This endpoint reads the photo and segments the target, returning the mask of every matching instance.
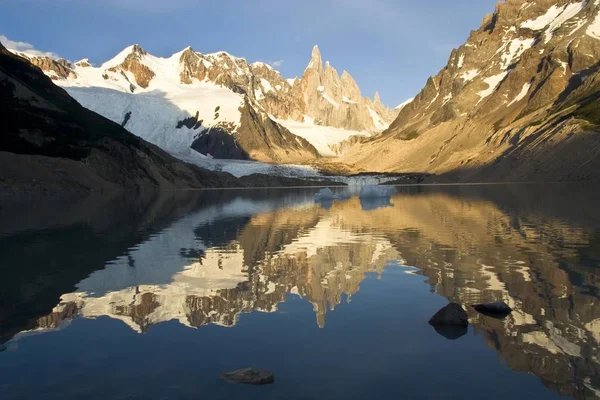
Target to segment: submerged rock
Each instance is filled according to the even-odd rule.
[[[317,193],[314,196],[315,201],[319,201],[334,200],[335,196],[331,189],[327,188],[323,188]]]
[[[468,316],[464,309],[459,304],[455,303],[451,303],[441,309],[429,320],[429,324],[435,326],[460,326],[464,327],[468,326]]]
[[[261,385],[270,384],[274,383],[274,375],[270,371],[262,370],[258,370],[251,368],[245,368],[229,372],[223,373],[220,376],[223,380],[231,382],[256,385]]]
[[[468,327],[465,325],[434,325],[434,328],[437,333],[449,340],[456,340],[468,333]]]
[[[388,186],[370,185],[362,185],[359,196],[360,199],[367,199],[386,198],[390,198],[392,194],[393,188]]]
[[[471,307],[481,314],[495,318],[502,319],[509,315],[512,311],[512,308],[503,302],[498,302],[494,303],[485,303],[481,304],[471,305]]]

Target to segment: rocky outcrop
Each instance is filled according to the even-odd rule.
[[[249,154],[249,158],[258,161],[287,163],[294,162],[301,162],[319,157],[319,153],[309,142],[304,139],[294,135],[288,130],[275,122],[263,111],[258,108],[252,107],[250,101],[247,99],[241,109],[240,128],[235,135],[237,143]],[[293,152],[289,151],[292,149],[296,150]]]
[[[55,60],[49,57],[43,56],[31,56],[25,53],[14,51],[15,54],[26,58],[34,65],[40,69],[53,80],[58,80],[71,78],[72,79],[77,78],[77,74],[72,70],[72,67],[67,60],[60,58]]]
[[[547,180],[550,174],[554,180],[588,179],[597,165],[594,160],[600,149],[598,114],[590,110],[598,105],[598,66],[600,62],[600,36],[596,33],[600,9],[597,1],[550,0],[531,2],[520,0],[509,0],[498,4],[494,13],[486,17],[478,30],[472,32],[465,44],[452,51],[447,66],[427,81],[425,86],[412,102],[402,107],[397,118],[381,136],[356,145],[345,154],[343,161],[370,170],[407,172],[416,171],[440,174],[453,173],[456,180]]]
[[[155,73],[147,66],[142,62],[142,58],[148,53],[138,45],[133,45],[130,53],[120,65],[108,68],[108,71],[124,73],[128,72],[132,74],[137,85],[143,88],[147,88],[150,82],[155,75]]]
[[[468,326],[468,316],[462,307],[462,306],[456,303],[450,303],[441,309],[433,315],[429,321],[429,324],[435,326]]]
[[[340,78],[336,69],[326,62],[324,66],[319,48],[314,46],[311,59],[300,81],[301,90],[306,109],[306,114],[315,120],[317,124],[359,131],[370,130],[376,131],[384,129],[396,113],[382,105],[378,93],[373,100],[366,98],[362,98],[359,87],[348,72],[344,70]]]

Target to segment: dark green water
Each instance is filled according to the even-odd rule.
[[[510,399],[600,398],[600,211],[594,191],[571,186],[515,186],[398,187],[390,202],[350,199],[329,204],[314,204],[313,189],[172,193],[154,197],[92,198],[76,201],[0,207],[0,399],[52,398],[261,399],[414,399]],[[426,321],[450,300],[463,304],[503,300],[516,310],[504,320],[485,317],[467,307],[471,324],[465,334],[453,340],[437,333]],[[248,366],[274,371],[275,385],[252,387],[221,382],[218,373]]]

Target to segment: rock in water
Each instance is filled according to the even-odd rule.
[[[480,313],[492,317],[502,319],[509,315],[512,311],[511,307],[506,304],[507,303],[501,302],[497,302],[495,303],[488,303],[472,305],[471,307]]]
[[[393,189],[387,186],[371,185],[362,185],[359,196],[360,199],[390,198],[391,197]]]
[[[334,200],[335,198],[334,194],[331,189],[327,188],[323,188],[317,193],[314,196],[315,201],[319,202],[320,201]]]
[[[246,368],[224,373],[220,375],[222,379],[226,381],[246,384],[259,385],[271,384],[274,383],[274,376],[271,372],[264,370],[258,370],[250,368]]]
[[[463,336],[467,334],[468,330],[468,326],[462,326],[440,325],[434,325],[434,328],[437,333],[449,340],[456,340]]]
[[[467,314],[463,308],[459,304],[455,303],[451,303],[441,309],[429,320],[429,324],[435,326],[468,326],[468,318]]]

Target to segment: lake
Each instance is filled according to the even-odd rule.
[[[396,187],[392,199],[361,200],[356,196],[328,203],[314,203],[316,189],[228,190],[162,193],[158,195],[95,196],[76,200],[5,204],[0,211],[0,399],[132,398],[173,399],[370,399],[387,398],[434,399],[510,399],[600,398],[600,211],[597,192],[578,186],[509,185]],[[469,329],[454,336],[441,334],[428,324],[429,317],[450,301],[462,304],[469,314]],[[246,367],[268,369],[276,375],[274,385],[250,386],[222,382],[219,373]],[[503,300],[515,310],[504,320],[478,314],[468,305]]]

